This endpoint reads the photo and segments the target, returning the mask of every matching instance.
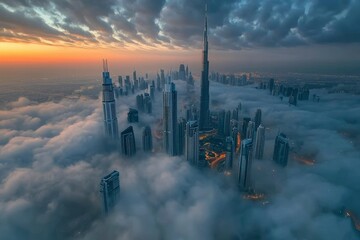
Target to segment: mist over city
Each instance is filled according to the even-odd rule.
[[[67,1],[2,0],[0,7],[0,239],[10,240],[25,239],[130,239],[227,239],[231,240],[270,239],[337,239],[355,240],[360,238],[360,60],[359,1],[349,0],[265,1],[230,0],[226,1],[151,0]]]

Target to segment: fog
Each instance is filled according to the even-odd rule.
[[[345,207],[360,216],[359,197],[360,161],[360,96],[340,94],[329,94],[324,90],[317,90],[316,94],[321,96],[321,102],[300,102],[298,107],[288,106],[286,99],[282,102],[279,98],[269,95],[267,91],[255,89],[254,86],[234,87],[210,83],[211,109],[234,109],[241,101],[243,108],[241,115],[254,117],[257,108],[261,108],[263,113],[263,124],[266,128],[265,156],[263,160],[254,160],[253,173],[253,184],[256,191],[265,194],[265,198],[259,201],[248,200],[238,191],[232,178],[210,169],[201,171],[192,167],[181,157],[170,157],[160,152],[145,154],[141,152],[140,134],[143,126],[149,124],[155,131],[157,121],[161,116],[162,93],[157,92],[152,115],[140,114],[140,122],[134,125],[138,152],[135,158],[126,159],[115,149],[109,148],[104,137],[101,100],[86,98],[66,99],[56,102],[34,102],[22,97],[6,105],[0,112],[0,233],[1,239],[357,239],[358,235],[349,218],[343,217],[340,212]],[[102,212],[99,190],[100,179],[114,169],[120,171],[120,202],[110,215],[104,216]],[[290,139],[292,151],[287,168],[279,168],[272,163],[273,142],[278,131],[285,132]],[[129,125],[126,120],[128,107],[135,107],[135,96],[120,97],[117,102],[119,126],[120,131]],[[179,111],[189,98],[184,82],[175,81],[179,96]],[[313,165],[304,164],[298,157],[311,158]]]

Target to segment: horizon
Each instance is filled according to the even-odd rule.
[[[134,71],[154,73],[160,69],[177,68],[180,63],[188,64],[195,72],[200,73],[201,63],[200,59],[201,51],[204,10],[202,0],[194,1],[139,1],[131,3],[124,1],[109,0],[87,9],[86,0],[70,3],[30,2],[25,4],[19,1],[3,1],[0,5],[0,23],[4,24],[0,37],[0,83],[23,78],[50,78],[54,75],[64,78],[79,77],[94,77],[101,68],[101,59],[108,59],[112,70],[118,75],[127,75]],[[328,3],[308,0],[304,2],[292,1],[284,3],[257,1],[240,1],[231,0],[218,2],[208,1],[210,71],[227,73],[250,72],[317,74],[360,76],[360,34],[356,23],[359,18],[360,4],[356,1],[349,1]],[[186,12],[192,12],[191,17],[187,16]]]

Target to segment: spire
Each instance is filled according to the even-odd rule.
[[[208,47],[208,35],[207,31],[208,32],[207,11],[207,2],[205,5],[205,14],[204,29],[204,38],[203,36],[204,44],[204,50],[207,51]]]
[[[108,72],[108,66],[107,59],[103,59],[103,72]]]

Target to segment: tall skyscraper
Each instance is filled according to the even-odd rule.
[[[269,89],[271,95],[273,92],[275,83],[273,78],[272,77],[269,81]]]
[[[251,177],[252,157],[252,139],[246,139],[241,142],[241,147],[238,166],[237,182],[240,189],[245,191],[250,189],[249,188],[251,183]]]
[[[128,113],[127,115],[127,119],[129,123],[133,123],[138,122],[139,118],[138,120],[138,111],[135,109],[130,108]]]
[[[112,80],[109,73],[108,68],[107,60],[103,60],[103,72],[102,74],[103,78],[103,82],[102,86],[103,88],[102,93],[102,98],[104,118],[105,132],[106,136],[112,139],[113,139],[117,140],[119,136],[118,126],[118,122],[117,120],[115,104],[114,91]]]
[[[137,70],[133,71],[133,80],[134,88],[137,89],[138,89],[138,82],[139,84],[137,77],[136,71]]]
[[[224,136],[230,136],[230,130],[231,124],[230,126],[231,115],[231,111],[229,111],[231,110],[227,111],[225,115],[224,126]]]
[[[246,138],[250,138],[252,139],[254,138],[255,128],[255,123],[253,121],[249,121],[248,124],[246,134]]]
[[[231,135],[233,139],[234,143],[234,148],[236,149],[239,143],[238,138],[238,133],[239,135],[238,130],[238,129],[235,125],[232,130],[232,134]]]
[[[228,172],[229,171],[232,169],[234,156],[235,152],[235,147],[233,139],[231,136],[227,136],[229,137],[226,137],[226,153],[225,168]]]
[[[208,50],[208,46],[207,25],[207,7],[206,5],[205,14],[205,18],[203,42],[204,46],[203,53],[203,61],[202,65],[201,82],[201,87],[200,106],[200,110],[199,127],[200,131],[209,128],[209,71]]]
[[[163,69],[160,69],[160,76],[161,86],[163,89],[166,83],[165,74]]]
[[[285,134],[281,133],[279,134],[278,134],[275,140],[275,143],[273,155],[273,160],[278,164],[284,167],[286,166],[288,161],[289,147],[289,140],[286,136]]]
[[[263,157],[265,141],[265,128],[260,124],[258,128],[257,129],[256,135],[255,150],[255,159],[262,159]]]
[[[262,114],[261,109],[257,109],[255,116],[255,120],[254,118],[255,124],[255,129],[259,129],[258,128],[261,123],[261,118]]]
[[[134,135],[133,128],[134,127],[130,126],[128,128],[121,132],[121,143],[122,155],[130,157],[136,154],[135,136]]]
[[[185,138],[186,124],[186,120],[182,118],[182,119],[179,120],[177,128],[177,147],[178,145],[177,153],[178,155],[182,155],[184,154],[185,144]]]
[[[244,117],[243,120],[242,125],[242,129],[241,134],[242,138],[244,138],[245,140],[247,132],[248,124],[251,119],[248,117]]]
[[[224,136],[224,132],[225,116],[225,110],[221,110],[218,115],[218,135],[223,136]]]
[[[123,87],[123,81],[122,76],[118,76],[118,81],[120,89],[121,88]]]
[[[102,199],[104,212],[107,214],[112,210],[117,203],[119,199],[120,195],[120,189],[119,172],[114,170],[114,171],[101,179],[100,184],[100,192]]]
[[[177,92],[175,88],[175,84],[171,82],[169,76],[169,81],[165,85],[163,93],[163,147],[165,152],[172,156],[177,155],[177,138],[176,140],[177,134]]]
[[[186,78],[186,73],[184,64],[180,64],[179,69],[179,74],[178,76],[179,80],[184,80],[185,82]]]
[[[185,157],[186,159],[190,164],[198,166],[199,158],[199,130],[197,121],[190,121],[186,123],[185,150]]]
[[[146,152],[151,152],[152,150],[152,134],[150,126],[146,126],[143,131],[142,137],[143,151]]]

